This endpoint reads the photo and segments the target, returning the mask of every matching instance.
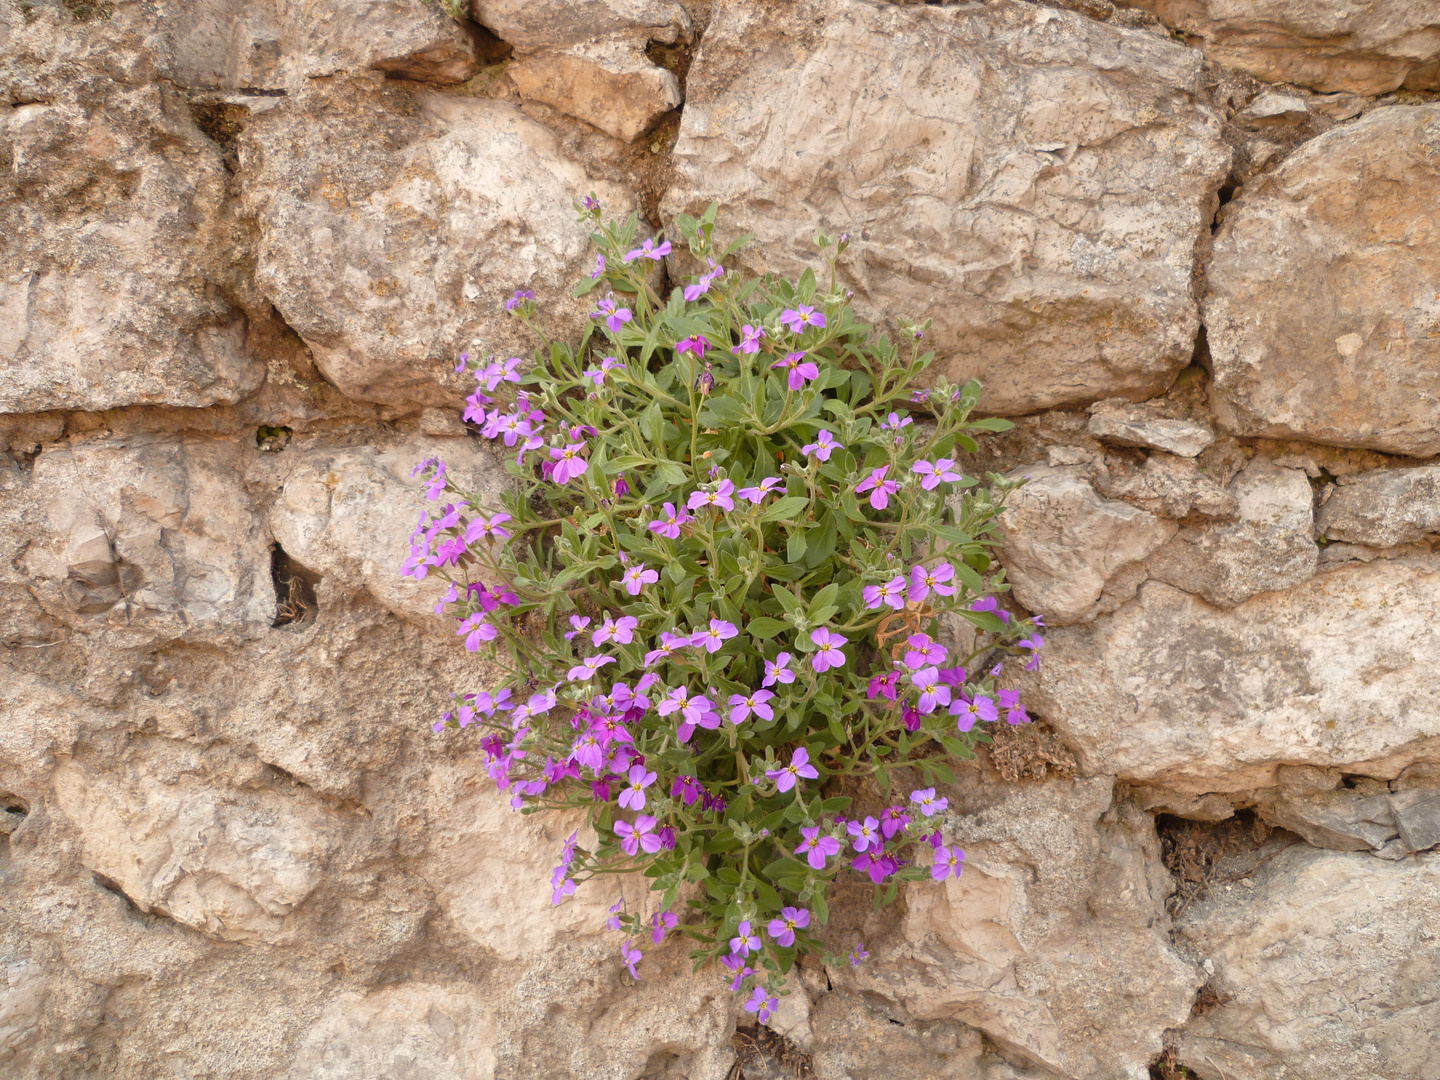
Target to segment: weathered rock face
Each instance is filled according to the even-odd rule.
[[[849,234],[856,243],[842,264],[842,278],[875,316],[935,320],[930,343],[952,379],[982,378],[989,411],[1011,413],[1114,396],[1142,397],[1163,390],[1191,357],[1198,320],[1191,280],[1196,253],[1229,160],[1214,114],[1196,102],[1201,80],[1196,54],[1151,35],[1021,3],[949,8],[876,5],[849,0],[829,0],[819,7],[777,10],[758,4],[726,5],[710,26],[688,82],[687,103],[675,155],[680,181],[661,204],[664,214],[698,213],[713,199],[733,231],[757,235],[744,260],[755,268],[794,274],[806,263],[822,268],[812,241],[817,231]]]
[[[592,189],[618,214],[628,213],[634,198],[621,188],[594,180],[560,151],[556,136],[506,103],[454,97],[397,100],[381,94],[357,110],[327,107],[321,102],[262,114],[245,132],[241,158],[247,172],[246,203],[260,227],[258,280],[287,321],[311,347],[321,373],[349,396],[396,405],[454,403],[462,381],[448,376],[461,349],[480,341],[487,352],[529,355],[534,339],[500,307],[514,289],[532,289],[552,330],[579,325],[589,307],[568,295],[587,251],[587,231],[575,222],[571,204]]]
[[[1117,0],[1124,6],[1142,8],[1155,14],[1166,26],[1195,40],[1211,60],[1250,72],[1266,81],[1294,83],[1324,91],[1351,91],[1361,94],[1378,94],[1404,86],[1419,89],[1440,87],[1440,19],[1426,0],[1386,0],[1360,5],[1340,0],[1262,0],[1238,3],[1233,0]]]
[[[1440,579],[1433,567],[1395,562],[1339,566],[1285,592],[1258,596],[1226,613],[1159,581],[1142,586],[1134,603],[1097,621],[1092,629],[1069,628],[1052,634],[1036,687],[1038,711],[1063,731],[1081,755],[1084,769],[1136,780],[1164,779],[1177,787],[1200,790],[1267,786],[1278,762],[1347,767],[1349,771],[1390,778],[1415,759],[1435,757],[1437,684],[1431,674],[1440,662],[1440,643],[1427,612],[1436,600]]]
[[[804,1053],[819,1080],[1141,1080],[1161,1052],[1206,1080],[1410,1080],[1435,1074],[1435,849],[1440,846],[1440,651],[1433,628],[1439,581],[1436,452],[1438,104],[1392,106],[1359,95],[1436,84],[1435,16],[1422,3],[1144,3],[1197,48],[1112,5],[725,4],[706,17],[671,0],[473,1],[474,24],[427,0],[26,0],[0,12],[0,758],[0,1074],[22,1080],[129,1077],[710,1080],[794,1076]],[[432,608],[445,585],[397,575],[426,498],[412,466],[440,456],[477,505],[499,507],[502,465],[460,420],[456,352],[528,355],[532,341],[501,309],[515,288],[534,289],[546,333],[577,338],[589,310],[569,289],[592,265],[570,204],[590,191],[646,228],[719,200],[722,231],[757,233],[744,267],[792,272],[815,261],[815,231],[851,234],[840,274],[870,315],[929,317],[945,374],[986,379],[988,411],[1035,414],[983,446],[971,469],[1032,476],[1005,513],[1000,551],[1016,604],[1049,616],[1040,671],[1015,676],[1044,727],[1008,728],[947,787],[943,835],[969,852],[961,879],[916,884],[878,916],[867,884],[836,890],[828,934],[871,947],[864,966],[800,964],[769,1030],[787,1040],[777,1058],[717,975],[692,975],[682,941],[650,951],[635,984],[603,927],[611,904],[653,914],[644,881],[594,880],[557,910],[549,883],[558,850],[581,818],[518,815],[494,789],[475,741],[431,732],[452,697],[495,681]],[[1281,830],[1253,863],[1222,860],[1197,894],[1172,819]],[[1345,94],[1256,85],[1203,58]],[[1210,243],[1220,183],[1239,189]],[[1196,348],[1200,296],[1209,349]]]
[[[1387,1078],[1416,1077],[1433,1073],[1440,1062],[1434,985],[1440,970],[1436,901],[1440,891],[1440,857],[1430,854],[1389,863],[1361,854],[1319,851],[1298,844],[1253,872],[1254,890],[1227,894],[1194,910],[1181,921],[1181,940],[1215,965],[1214,989],[1220,1003],[1190,1024],[1178,1042],[1182,1058],[1203,1080],[1258,1080],[1283,1074],[1314,1080],[1340,1080],[1361,1075]]]
[[[1440,416],[1440,303],[1433,285],[1440,267],[1440,105],[1382,108],[1310,142],[1227,209],[1209,269],[1205,317],[1215,374],[1215,405],[1222,424],[1239,434],[1289,437],[1419,456],[1440,452],[1436,418]]]

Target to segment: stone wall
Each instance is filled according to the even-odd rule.
[[[1440,556],[1440,19],[1431,0],[1163,0],[890,4],[851,0],[475,0],[465,24],[427,0],[0,0],[0,856],[0,1075],[20,1078],[582,1078],[1082,1080],[1409,1080],[1440,1075]],[[663,949],[632,984],[602,928],[604,908],[640,886],[616,881],[552,910],[547,875],[569,823],[517,817],[487,786],[475,744],[429,731],[443,689],[486,679],[433,609],[437,590],[396,574],[422,501],[409,467],[434,454],[483,491],[505,483],[500,463],[460,420],[456,353],[527,349],[499,304],[516,287],[534,288],[548,328],[571,334],[583,309],[568,290],[588,260],[570,200],[589,191],[655,226],[719,201],[724,228],[757,234],[743,267],[792,273],[815,261],[814,232],[850,232],[844,276],[865,316],[930,318],[945,374],[985,380],[984,409],[1019,420],[967,465],[1031,477],[1004,519],[1013,599],[1053,628],[1027,696],[1041,724],[1002,737],[946,794],[968,857],[962,879],[915,886],[879,917],[861,892],[833,905],[873,954],[858,970],[805,966],[768,1035],[741,1025],[724,982]]]

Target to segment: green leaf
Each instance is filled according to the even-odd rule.
[[[640,416],[638,425],[642,434],[655,448],[663,447],[664,423],[663,416],[659,400],[652,402]]]
[[[701,423],[707,427],[720,428],[728,424],[739,423],[753,420],[751,412],[735,398],[729,396],[707,397],[699,417]]]
[[[681,465],[671,461],[664,461],[657,466],[657,473],[671,486],[681,486],[686,483],[687,477]]]
[[[798,563],[806,556],[807,544],[805,530],[798,529],[790,534],[787,544],[787,557],[790,562]]]
[[[751,620],[746,627],[748,633],[758,640],[767,640],[782,631],[790,628],[789,623],[769,617],[760,617]]]
[[[781,499],[768,509],[759,519],[763,522],[779,521],[792,518],[811,504],[807,496],[788,496]]]

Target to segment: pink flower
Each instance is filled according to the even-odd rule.
[[[911,569],[908,601],[917,602],[925,600],[931,591],[943,596],[954,596],[957,588],[949,583],[956,575],[952,564],[945,562],[929,569],[920,564]]]
[[[962,864],[965,857],[965,852],[957,847],[940,846],[934,849],[934,862],[932,866],[932,879],[940,882],[953,875],[957,879],[961,876]]]
[[[926,789],[917,789],[911,792],[910,801],[916,804],[922,814],[927,818],[943,811],[948,808],[948,799],[944,797],[936,797],[935,789],[931,787]]]
[[[620,644],[628,644],[632,642],[635,630],[638,626],[638,618],[631,616],[624,616],[618,620],[612,620],[611,616],[607,613],[604,617],[603,623],[594,633],[592,637],[593,644],[598,647],[612,640]]]
[[[951,700],[951,690],[949,686],[939,682],[938,670],[934,667],[927,667],[911,676],[911,684],[921,693],[915,707],[923,714],[931,714],[939,705],[948,705]]]
[[[648,258],[656,262],[660,261],[672,251],[672,245],[668,240],[657,246],[653,239],[646,239],[640,248],[633,249],[624,256],[624,260],[627,264],[640,257]]]
[[[940,458],[936,462],[918,461],[912,467],[912,472],[922,476],[922,487],[927,490],[932,490],[942,482],[956,482],[962,479],[962,475],[952,469],[955,463],[952,459]]]
[[[510,538],[510,532],[502,527],[504,523],[512,520],[511,514],[500,512],[489,518],[478,515],[468,524],[465,534],[465,543],[472,543],[481,536],[502,540]]]
[[[658,572],[646,568],[644,563],[638,563],[628,569],[622,577],[622,583],[627,592],[631,595],[639,595],[646,585],[658,582],[659,576]]]
[[[840,841],[835,837],[819,835],[821,829],[817,827],[802,827],[801,831],[804,838],[801,844],[794,851],[795,855],[806,854],[809,865],[816,869],[824,869],[827,858],[838,854],[841,849]]]
[[[872,847],[878,852],[883,845],[879,833],[879,823],[874,817],[868,816],[861,822],[856,820],[847,824],[847,833],[854,838],[854,846],[856,851],[863,852]]]
[[[636,819],[633,826],[623,820],[615,822],[614,829],[616,835],[621,837],[621,848],[627,854],[634,857],[642,847],[647,853],[654,853],[659,851],[662,845],[661,839],[653,830],[657,820],[654,816],[641,814]]]
[[[759,352],[759,341],[766,335],[763,327],[744,324],[742,328],[742,341],[731,350],[734,355],[753,354]]]
[[[676,354],[688,352],[693,353],[697,360],[703,360],[707,350],[710,346],[709,340],[702,335],[696,335],[676,342],[675,348]]]
[[[894,671],[872,677],[869,681],[867,688],[867,698],[872,700],[882,696],[891,701],[896,701],[896,686],[899,676],[899,672]]]
[[[585,631],[592,620],[588,617],[584,617],[576,615],[569,616],[569,621],[573,629],[564,633],[563,637],[567,640],[571,640],[579,634]]]
[[[818,673],[834,668],[842,667],[845,663],[845,656],[840,647],[848,642],[848,638],[832,631],[824,626],[811,632],[811,640],[820,650],[811,659],[813,669]]]
[[[765,661],[764,665],[765,673],[762,685],[768,687],[779,683],[788,685],[794,682],[796,674],[788,667],[792,655],[787,652],[781,652],[774,661]]]
[[[645,789],[655,782],[657,774],[649,771],[642,765],[633,765],[628,772],[628,786],[622,790],[618,801],[621,808],[637,811],[643,810],[646,804]]]
[[[732,481],[724,479],[715,490],[710,492],[700,491],[693,492],[690,496],[687,504],[689,509],[696,509],[707,506],[714,506],[724,511],[733,511],[735,506],[732,496],[736,490]]]
[[[565,447],[553,448],[549,455],[556,461],[553,477],[555,483],[562,485],[583,474],[588,467],[588,461],[582,456],[587,444],[582,441],[568,443]]]
[[[723,647],[725,641],[738,636],[738,629],[732,624],[727,621],[711,618],[709,622],[709,626],[707,630],[698,631],[691,637],[690,644],[697,646],[703,646],[707,652],[713,655]]]
[[[786,358],[771,365],[771,369],[788,369],[788,386],[791,391],[799,391],[806,382],[816,380],[819,375],[819,369],[816,363],[809,361],[802,361],[805,355],[805,351],[793,351],[787,354]]]
[[[905,579],[898,575],[888,582],[880,585],[866,587],[861,591],[867,608],[874,609],[887,605],[896,610],[904,609],[905,601]]]
[[[834,435],[827,430],[821,430],[817,436],[816,442],[802,446],[802,453],[808,456],[813,453],[821,462],[828,461],[832,452],[837,449],[843,449],[843,444],[836,441]]]
[[[995,722],[998,718],[998,711],[995,701],[988,696],[978,695],[970,697],[962,693],[950,706],[950,714],[957,716],[957,728],[961,733],[970,731],[977,720],[985,722]]]
[[[945,647],[931,640],[926,633],[911,634],[907,639],[908,648],[904,660],[906,666],[915,669],[939,664],[945,660],[948,651]]]
[[[568,681],[587,681],[595,675],[602,666],[615,662],[615,658],[606,656],[598,656],[584,659],[580,664],[570,668],[567,675]]]
[[[872,507],[876,509],[883,509],[887,508],[890,495],[895,494],[898,490],[898,483],[884,478],[889,469],[888,465],[871,471],[871,475],[854,488],[857,495],[873,490],[869,500]]]
[[[649,522],[647,528],[658,535],[673,539],[679,538],[680,533],[680,527],[689,521],[689,516],[684,508],[677,509],[672,503],[666,501],[663,505],[663,513],[661,517]]]
[[[752,713],[761,719],[768,721],[774,718],[773,710],[766,702],[775,696],[772,691],[763,689],[753,692],[748,696],[736,694],[729,697],[729,705],[731,706],[730,719],[732,723],[737,725],[748,719]]]
[[[637,980],[641,978],[636,971],[636,964],[642,959],[643,954],[638,948],[634,948],[628,939],[622,946],[621,957],[631,976]]]
[[[758,505],[765,496],[781,483],[780,477],[768,477],[759,482],[758,486],[742,488],[735,492],[737,496]]]
[[[781,911],[781,917],[770,921],[766,928],[768,933],[780,946],[789,947],[795,943],[795,929],[804,929],[808,927],[811,915],[807,909],[797,909],[786,905]]]
[[[802,304],[796,309],[788,309],[783,311],[780,320],[791,332],[798,335],[808,326],[814,326],[818,328],[825,328],[827,324],[825,314],[816,312],[813,307]]]
[[[730,940],[731,953],[743,956],[747,956],[754,952],[758,952],[762,946],[761,940],[757,934],[752,933],[750,920],[743,920],[737,926],[737,935]]]
[[[809,764],[808,750],[804,747],[799,747],[794,751],[790,764],[779,769],[766,771],[767,778],[775,780],[777,791],[782,793],[790,791],[796,784],[799,778],[817,779],[818,773],[813,765]]]

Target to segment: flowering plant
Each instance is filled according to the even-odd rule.
[[[992,474],[984,487],[960,471],[954,449],[976,450],[972,434],[1011,427],[1000,419],[971,419],[979,385],[914,387],[934,354],[918,352],[925,327],[904,326],[905,350],[856,321],[835,272],[848,238],[818,237],[831,280],[745,280],[723,264],[741,241],[716,250],[714,212],[677,222],[703,272],[664,299],[652,284],[672,242],[636,241],[637,219],[606,223],[590,198],[577,208],[596,229],[597,267],[576,294],[605,289],[579,347],[543,340],[534,362],[460,359],[478,379],[463,416],[516,454],[506,467],[517,482],[502,508],[481,509],[433,459],[417,467],[440,509],[421,518],[404,572],[418,579],[437,572],[452,583],[436,612],[449,608],[470,651],[485,650],[509,671],[501,686],[462,690],[434,729],[478,731],[492,777],[519,811],[580,807],[598,840],[589,850],[571,835],[550,883],[557,904],[598,873],[639,872],[662,897],[650,923],[616,905],[608,925],[627,934],[620,957],[634,976],[645,946],[678,931],[692,939],[696,961],[719,960],[761,1022],[773,1013],[784,974],[801,951],[822,951],[828,888],[842,873],[874,881],[877,904],[894,898],[899,881],[960,875],[964,851],[942,838],[935,784],[953,780],[950,761],[970,757],[987,724],[1027,720],[1016,691],[996,686],[1006,655],[1037,664],[1040,620],[1017,620],[995,600],[1008,587],[987,552],[1009,482]],[[853,815],[836,782],[845,777],[869,778],[881,803],[899,778],[925,783],[874,814]],[[534,329],[535,297],[522,289],[506,306]]]

